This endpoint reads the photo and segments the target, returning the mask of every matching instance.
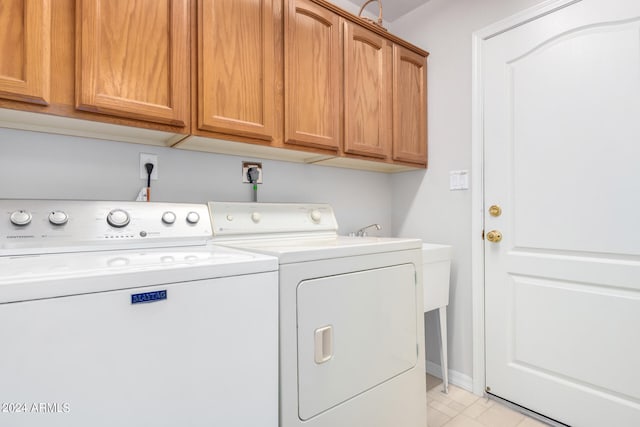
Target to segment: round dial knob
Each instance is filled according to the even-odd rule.
[[[190,224],[196,224],[199,222],[200,218],[199,214],[196,212],[192,211],[187,214],[186,221]]]
[[[60,226],[66,224],[68,220],[68,216],[65,212],[61,211],[53,211],[49,214],[48,219],[51,224]]]
[[[30,223],[32,219],[32,216],[30,212],[22,210],[18,210],[20,211],[14,211],[10,216],[10,220],[13,224],[18,226],[22,226],[26,225]]]
[[[169,211],[162,213],[162,222],[166,224],[171,224],[175,223],[176,219],[176,214],[173,212]]]
[[[319,223],[322,217],[322,215],[320,211],[318,210],[313,210],[310,215],[311,218],[314,223]]]
[[[254,212],[251,214],[251,218],[254,223],[256,223],[260,222],[261,218],[261,214],[258,212]]]
[[[125,211],[121,209],[115,209],[108,213],[107,220],[108,224],[114,227],[119,228],[124,227],[129,224],[130,220],[129,214]]]

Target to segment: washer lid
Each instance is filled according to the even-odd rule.
[[[89,252],[83,253],[0,257],[0,303],[113,290],[251,274],[278,270],[277,258],[216,246],[212,246],[139,250]]]

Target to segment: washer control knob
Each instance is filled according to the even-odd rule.
[[[229,221],[230,222],[234,220],[234,219],[233,215],[229,214],[228,213],[226,217],[227,221]]]
[[[196,212],[192,211],[187,214],[186,221],[190,224],[196,224],[199,222],[200,218],[200,215]]]
[[[32,218],[32,216],[30,212],[22,210],[18,210],[20,211],[14,211],[10,216],[10,221],[15,225],[19,226],[23,226],[27,225],[31,222]]]
[[[170,211],[167,211],[162,214],[162,222],[166,224],[174,224],[176,220],[176,215],[174,212]]]
[[[121,228],[126,226],[130,223],[130,218],[129,214],[125,211],[121,209],[115,209],[111,211],[107,216],[107,220],[108,224],[112,226],[117,228]]]
[[[318,223],[321,221],[322,217],[322,215],[320,211],[318,210],[312,210],[311,214],[310,215],[311,218],[314,223]]]
[[[49,214],[48,218],[50,223],[54,225],[61,226],[67,223],[68,221],[68,216],[65,212],[61,211],[53,211]]]
[[[251,218],[254,223],[259,223],[261,219],[261,214],[258,212],[254,212],[251,214]]]

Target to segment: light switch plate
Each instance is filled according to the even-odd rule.
[[[469,190],[469,174],[468,170],[457,170],[455,171],[450,171],[450,191],[463,190]]]

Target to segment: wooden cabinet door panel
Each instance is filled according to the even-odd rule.
[[[344,22],[344,63],[345,129],[344,152],[380,158],[388,158],[391,151],[392,139],[392,44],[384,38],[355,24]]]
[[[394,44],[394,62],[393,67],[394,79],[393,102],[393,159],[423,165],[427,164],[426,109],[426,59],[422,56],[410,51],[403,47]]]
[[[274,125],[274,99],[275,85],[274,80],[275,68],[274,57],[275,51],[273,5],[273,0],[199,0],[198,5],[198,129],[251,136],[269,140],[273,139]]]
[[[308,0],[288,0],[286,4],[285,33],[285,143],[337,150],[340,142],[340,63],[341,62],[339,16]]]
[[[50,70],[51,40],[51,5],[50,0],[1,0],[0,8],[0,97],[15,100],[45,105],[49,103],[51,75]]]
[[[185,127],[189,114],[189,71],[188,0],[77,0],[77,10],[76,105],[78,109],[124,117]]]

